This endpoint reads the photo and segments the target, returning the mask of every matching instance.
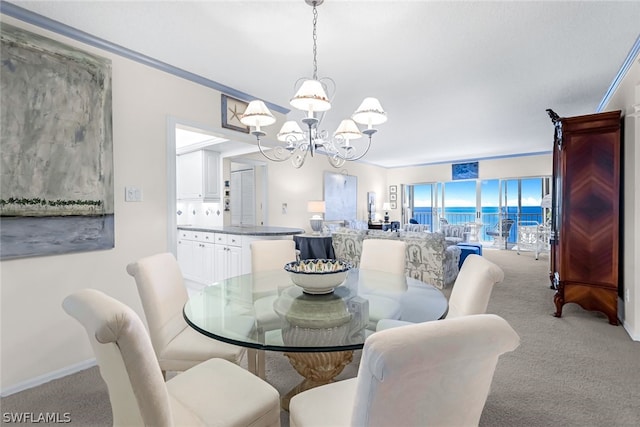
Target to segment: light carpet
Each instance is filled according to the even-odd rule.
[[[553,291],[549,289],[548,272],[548,255],[544,254],[536,261],[532,253],[484,249],[484,255],[505,270],[505,280],[494,288],[488,312],[500,315],[510,323],[521,337],[521,345],[514,352],[503,355],[498,364],[491,390],[480,422],[481,426],[501,427],[526,426],[640,426],[640,343],[632,341],[622,327],[609,325],[604,315],[583,310],[575,304],[565,306],[562,319],[553,317]],[[96,367],[1,399],[2,414],[23,412],[40,413],[47,412],[70,413],[71,426],[109,426],[112,422],[107,391]],[[283,394],[302,380],[281,353],[267,352],[266,364],[267,380]],[[338,378],[347,378],[356,376],[360,352],[356,352],[354,360]],[[282,427],[288,426],[288,413],[282,412]],[[464,406],[464,396],[460,396],[460,404]]]

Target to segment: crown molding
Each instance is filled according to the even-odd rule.
[[[173,66],[119,45],[110,42],[57,21],[35,13],[3,0],[0,0],[0,13],[72,39],[134,61],[218,91],[238,99],[249,102],[257,98],[248,94],[204,77]],[[285,115],[291,111],[287,108],[265,101],[264,102],[269,108]]]

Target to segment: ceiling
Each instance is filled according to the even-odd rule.
[[[326,0],[318,9],[318,75],[331,77],[337,85],[333,106],[323,120],[322,126],[332,133],[342,118],[349,117],[365,96],[378,97],[387,112],[389,121],[379,126],[366,162],[391,167],[549,152],[553,130],[545,109],[552,108],[562,117],[594,113],[640,34],[640,1],[491,1],[362,1]],[[312,75],[312,9],[303,0],[259,1],[130,1],[124,2],[10,1],[19,6],[127,48],[288,109],[297,78]],[[295,110],[289,117],[300,118]]]

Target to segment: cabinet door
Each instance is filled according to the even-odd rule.
[[[228,246],[228,252],[227,250],[228,260],[228,277],[233,277],[238,276],[242,274],[242,248],[237,246]]]
[[[177,156],[177,199],[198,200],[210,202],[219,202],[221,193],[220,184],[220,158],[218,152],[206,150],[199,150]]]
[[[214,247],[214,268],[213,277],[215,282],[221,281],[226,278],[228,257],[227,256],[227,245],[215,244]]]
[[[203,150],[203,157],[202,166],[203,173],[202,175],[204,191],[203,197],[208,201],[213,202],[220,202],[220,169],[219,167],[220,163],[219,154],[213,151]]]
[[[177,258],[183,277],[193,280],[195,278],[194,257],[194,251],[196,242],[191,240],[178,239],[177,244]]]
[[[202,186],[203,182],[202,173],[202,155],[201,151],[197,151],[180,155],[177,158],[177,199],[199,199],[203,197],[203,191]]]
[[[210,284],[216,281],[215,271],[216,273],[215,264],[215,245],[212,243],[202,243],[203,259],[203,275],[202,279],[205,284]]]

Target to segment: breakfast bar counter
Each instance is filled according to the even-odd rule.
[[[222,226],[212,227],[185,225],[177,225],[179,230],[206,232],[252,236],[285,236],[301,234],[305,232],[303,229],[298,228],[271,226]]]

